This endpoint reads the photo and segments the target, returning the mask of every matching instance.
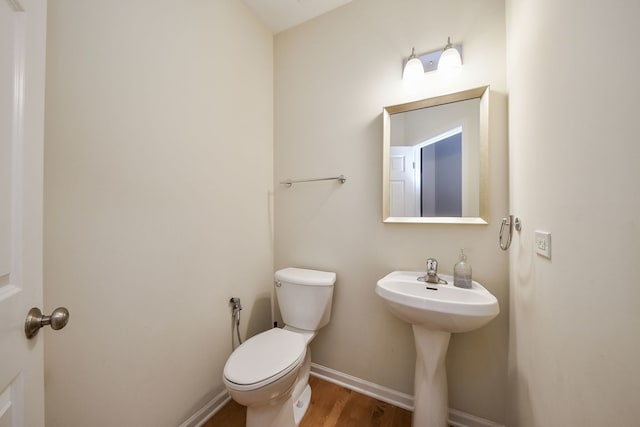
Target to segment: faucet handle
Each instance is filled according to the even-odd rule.
[[[427,265],[427,272],[434,271],[432,272],[437,272],[437,268],[438,264],[437,260],[432,258],[429,258],[428,257],[426,267]]]

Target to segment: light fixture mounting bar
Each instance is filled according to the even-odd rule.
[[[424,73],[437,70],[438,62],[440,57],[445,49],[441,49],[439,50],[433,51],[421,54],[416,56],[420,59],[423,64],[424,69]],[[462,44],[454,45],[453,46],[460,54],[462,58]],[[404,70],[404,66],[409,59],[405,59],[403,66]]]

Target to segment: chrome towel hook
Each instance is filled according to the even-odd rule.
[[[508,218],[503,218],[502,221],[499,234],[499,245],[501,249],[505,251],[509,249],[511,243],[514,227],[517,232],[522,230],[522,225],[521,220],[516,216],[514,220],[514,216],[510,214]],[[504,241],[503,236],[505,227],[508,227],[508,233],[506,243]]]

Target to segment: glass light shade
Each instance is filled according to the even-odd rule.
[[[438,71],[445,71],[457,69],[461,67],[462,63],[461,58],[459,53],[456,48],[451,47],[447,47],[443,52],[438,62]]]
[[[413,83],[420,80],[424,74],[424,68],[422,63],[420,59],[414,56],[406,63],[404,68],[403,75],[403,81]]]

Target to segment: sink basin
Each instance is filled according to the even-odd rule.
[[[394,271],[377,282],[376,293],[388,303],[389,308],[396,316],[409,323],[422,326],[428,329],[444,331],[452,333],[467,332],[482,327],[499,314],[498,299],[477,282],[473,281],[470,289],[461,288],[453,286],[453,276],[440,275],[448,284],[435,284],[419,281],[418,277],[424,276],[425,272],[401,271]]]
[[[413,426],[426,427],[448,427],[448,398],[445,360],[451,333],[468,332],[483,326],[500,313],[497,299],[481,285],[474,280],[470,289],[454,287],[452,276],[440,275],[449,284],[433,284],[418,280],[425,272],[396,271],[389,274],[377,282],[376,293],[387,302],[387,306],[396,316],[412,325],[416,349],[416,361],[414,389],[414,409],[412,419]]]

